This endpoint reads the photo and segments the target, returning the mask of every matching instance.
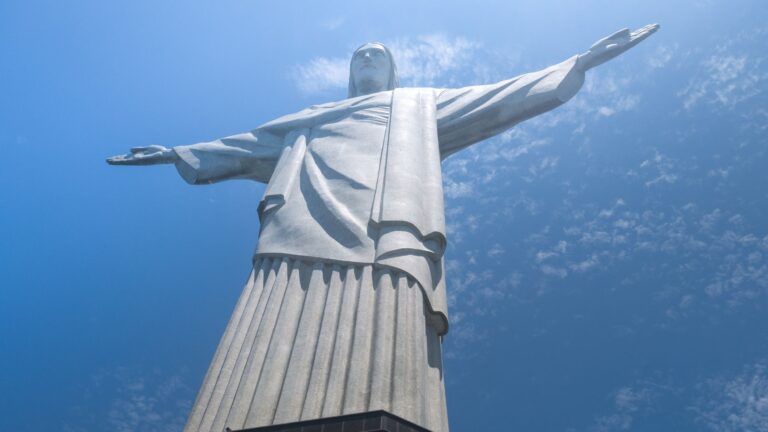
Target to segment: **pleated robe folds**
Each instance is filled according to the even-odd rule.
[[[212,362],[187,425],[188,430],[221,430],[225,427],[238,429],[383,409],[435,431],[448,430],[440,342],[436,329],[425,325],[427,312],[422,292],[413,279],[404,274],[385,269],[374,270],[372,266],[347,266],[282,258],[258,259]]]
[[[218,348],[184,431],[219,431],[226,427],[237,429],[383,409],[437,432],[448,431],[440,340],[447,330],[447,307],[442,260],[445,244],[440,159],[467,146],[496,134],[517,123],[558,106],[576,94],[585,76],[575,69],[575,57],[558,65],[495,84],[454,89],[399,89],[314,107],[273,121],[250,132],[207,143],[176,147],[179,174],[192,185],[236,178],[270,182],[259,207],[262,226],[252,274]]]

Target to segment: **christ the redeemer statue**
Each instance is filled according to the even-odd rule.
[[[653,24],[636,31],[622,30],[595,43],[587,52],[550,67],[493,84],[452,89],[399,88],[394,58],[380,43],[367,43],[355,51],[350,64],[349,94],[346,100],[319,105],[273,120],[249,132],[203,143],[167,148],[156,145],[131,149],[132,153],[107,159],[113,165],[173,164],[189,184],[205,184],[232,179],[249,179],[269,184],[259,206],[261,228],[251,274],[215,354],[186,424],[185,432],[248,428],[383,409],[435,432],[448,431],[441,345],[448,328],[443,256],[446,247],[441,162],[445,157],[568,101],[582,87],[586,71],[626,51],[659,29]]]

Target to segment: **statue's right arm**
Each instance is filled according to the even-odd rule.
[[[441,154],[443,158],[472,144],[497,134],[525,120],[555,108],[571,99],[583,85],[587,71],[629,50],[658,30],[659,24],[651,24],[634,31],[623,29],[595,42],[587,52],[572,57],[563,62],[538,71],[525,74],[494,84],[442,90],[437,94],[437,122]]]
[[[280,137],[258,130],[235,135],[209,142],[174,147],[170,149],[160,146],[139,147],[132,149],[130,154],[108,158],[107,162],[114,165],[144,165],[173,163],[184,180],[191,184],[207,184],[230,179],[248,179],[268,183],[283,149],[283,141]]]
[[[578,56],[574,56],[565,61],[542,70],[525,74],[493,84],[472,86],[462,88],[439,90],[437,97],[437,123],[441,154],[443,158],[472,144],[500,133],[525,120],[550,110],[564,103],[574,96],[582,86],[585,76],[584,71],[577,67]]]

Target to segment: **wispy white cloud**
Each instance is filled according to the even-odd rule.
[[[514,271],[505,275],[497,273],[487,268],[488,259],[498,259],[507,253],[500,244],[494,244],[487,250],[464,250],[459,254],[460,258],[447,259],[445,267],[448,286],[448,302],[451,313],[451,337],[445,351],[447,358],[467,358],[476,355],[479,345],[493,340],[490,336],[500,328],[488,329],[487,322],[489,317],[505,313],[504,306],[508,300],[522,286],[522,274]]]
[[[768,374],[765,363],[758,363],[744,369],[740,374],[730,377],[713,379],[708,381],[704,387],[708,390],[698,403],[692,410],[697,414],[699,422],[713,432],[768,432]]]
[[[80,422],[70,422],[62,426],[62,430],[74,432],[97,430],[108,430],[118,432],[156,432],[172,430],[182,430],[191,406],[192,390],[184,381],[181,375],[177,374],[164,375],[157,370],[145,374],[141,374],[129,368],[121,367],[116,369],[101,371],[91,377],[91,381],[83,391],[90,403],[100,405],[106,404],[104,411],[94,411],[93,405],[89,405],[88,408],[74,407],[73,410]]]
[[[457,82],[456,71],[462,71],[462,76],[472,64],[471,60],[480,45],[462,37],[450,37],[441,33],[418,36],[414,38],[403,38],[385,43],[391,50],[396,59],[399,74],[404,85],[413,86],[445,86]]]
[[[444,191],[445,195],[449,198],[456,198],[465,197],[471,195],[473,191],[473,183],[468,181],[464,182],[458,182],[454,181],[450,178],[446,178],[444,185]]]
[[[491,258],[496,258],[504,255],[505,251],[504,247],[500,244],[496,243],[487,251],[487,255]]]
[[[593,426],[589,430],[596,432],[610,432],[631,430],[634,422],[637,415],[648,409],[652,397],[652,393],[648,387],[627,386],[619,389],[613,394],[613,398],[614,412],[597,418]]]
[[[341,58],[335,58],[317,57],[312,59],[306,64],[297,65],[292,72],[292,78],[299,89],[303,92],[311,94],[320,93],[330,90],[343,88],[347,86],[349,74],[349,59]]]
[[[546,264],[540,266],[540,270],[544,275],[556,277],[561,279],[568,276],[568,271],[564,268],[562,268]]]
[[[594,254],[585,260],[569,265],[569,267],[572,271],[580,273],[585,272],[599,265],[598,255]]]
[[[768,28],[761,28],[743,32],[718,46],[711,55],[700,61],[699,69],[686,86],[678,92],[685,110],[690,110],[703,103],[714,108],[724,108],[730,110],[739,104],[764,93],[768,88],[768,58],[757,54],[765,52],[760,48],[768,32]]]
[[[675,164],[671,158],[654,149],[654,156],[643,161],[639,166],[640,172],[644,174],[649,179],[645,181],[645,186],[650,187],[675,183],[678,179],[678,175],[675,171]]]
[[[500,149],[498,154],[507,161],[513,161],[521,156],[529,154],[532,150],[548,145],[552,142],[546,139],[535,139],[516,146],[506,146],[506,149]],[[502,137],[503,140],[505,137]]]
[[[653,53],[649,56],[647,60],[647,64],[652,68],[662,68],[666,66],[673,59],[675,55],[678,50],[678,46],[679,45],[675,44],[671,46],[663,45],[659,45]]]
[[[611,116],[617,113],[624,111],[629,111],[636,107],[640,101],[640,97],[637,95],[629,95],[625,96],[622,96],[615,100],[612,106],[600,106],[597,110],[598,114],[605,116]]]

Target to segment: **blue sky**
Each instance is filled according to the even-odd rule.
[[[402,84],[447,87],[493,82],[562,61],[617,29],[659,22],[663,29],[631,52],[592,72],[579,95],[563,107],[449,158],[444,164],[449,244],[447,259],[452,325],[445,347],[449,415],[453,431],[529,430],[552,431],[768,431],[768,182],[764,171],[768,161],[768,6],[764,1],[623,1],[347,2],[297,3],[224,0],[216,2],[7,1],[0,4],[0,144],[4,150],[0,196],[0,430],[125,431],[179,430],[247,274],[258,231],[256,207],[264,186],[246,181],[191,188],[169,167],[127,168],[106,166],[104,158],[144,144],[182,145],[242,132],[278,116],[346,96],[347,59],[354,48],[372,39],[388,44],[397,58]]]

